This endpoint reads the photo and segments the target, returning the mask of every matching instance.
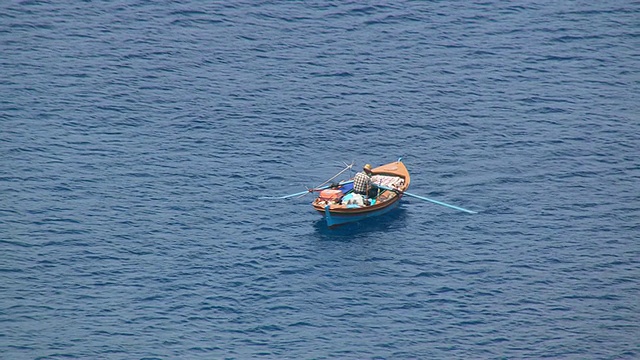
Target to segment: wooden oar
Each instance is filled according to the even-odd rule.
[[[328,188],[333,185],[322,186],[331,181],[346,171],[352,168],[354,164],[354,161],[350,164],[346,164],[346,168],[341,171],[323,183],[317,186],[316,188],[288,195],[277,197],[262,197],[259,199],[286,199],[298,196],[302,197],[308,193],[316,191],[320,191]],[[353,181],[345,181],[347,182],[340,183],[340,185],[345,184]]]
[[[393,191],[412,197],[431,202],[440,205],[472,214],[476,214],[477,212],[466,209],[456,206],[435,200],[414,194],[410,193],[398,189],[390,188],[385,186],[379,185],[375,185],[378,187],[382,189]]]
[[[331,185],[328,185],[312,189],[310,189],[296,193],[277,197],[260,197],[260,199],[286,199],[298,196],[304,195],[308,193],[321,191],[329,188],[333,186],[333,184],[329,184]],[[353,182],[353,180],[348,180],[350,181],[346,181],[338,183],[338,185],[342,185],[347,184]]]

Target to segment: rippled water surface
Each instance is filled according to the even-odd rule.
[[[640,358],[640,3],[633,1],[514,1],[281,2],[267,1],[202,2],[178,1],[3,1],[0,6],[0,357],[9,359],[102,358],[116,359],[227,358],[357,359],[532,358],[621,359]],[[402,156],[413,177],[410,192],[478,211],[475,216],[405,196],[399,209],[386,216],[330,230],[310,206],[311,196],[283,201],[259,200],[259,196],[291,194],[319,184],[343,168],[343,162],[383,164]]]

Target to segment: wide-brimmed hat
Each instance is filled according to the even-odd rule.
[[[365,164],[363,167],[363,170],[368,171],[370,172],[372,168],[373,167],[369,164]]]

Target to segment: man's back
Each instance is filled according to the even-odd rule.
[[[370,185],[371,178],[364,172],[359,172],[355,175],[354,180],[354,192],[361,194],[366,194],[369,189]]]

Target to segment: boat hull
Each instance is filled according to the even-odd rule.
[[[399,207],[400,203],[399,201],[395,201],[394,203],[382,208],[375,211],[348,214],[338,213],[331,213],[329,204],[325,208],[324,215],[328,227],[333,227],[344,224],[361,221],[370,218],[378,216],[383,215]]]

